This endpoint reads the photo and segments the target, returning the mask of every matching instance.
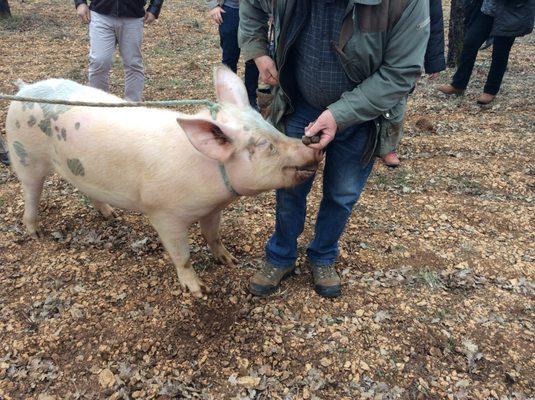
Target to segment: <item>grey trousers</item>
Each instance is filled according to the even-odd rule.
[[[91,11],[91,21],[89,25],[90,48],[88,77],[90,86],[109,92],[109,77],[116,46],[118,45],[124,67],[125,77],[125,84],[124,97],[129,100],[141,101],[144,84],[144,72],[141,49],[143,34],[143,18],[121,18],[104,15]]]

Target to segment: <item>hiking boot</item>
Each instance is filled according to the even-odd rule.
[[[489,104],[494,100],[495,96],[487,93],[482,93],[477,101],[477,103],[481,105],[485,105]]]
[[[341,296],[341,280],[333,265],[318,266],[311,262],[311,268],[313,275],[314,280],[315,290],[320,296],[331,298]]]
[[[437,90],[438,89],[441,92],[447,95],[461,95],[464,93],[464,89],[458,89],[454,87],[450,84],[445,84],[438,86]]]
[[[286,267],[277,267],[267,262],[266,261],[262,268],[254,274],[250,281],[249,288],[250,293],[257,296],[266,296],[275,292],[280,287],[280,282],[293,274],[295,270],[295,266],[293,265]]]
[[[395,167],[399,166],[400,162],[396,152],[394,151],[393,151],[381,157],[385,165],[389,167],[395,168]]]

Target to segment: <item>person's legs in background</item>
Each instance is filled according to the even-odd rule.
[[[472,72],[478,52],[481,46],[488,37],[491,31],[494,19],[493,17],[484,14],[480,10],[473,20],[466,31],[463,43],[463,48],[460,57],[459,64],[450,84],[441,85],[437,89],[446,94],[462,94],[468,85]]]
[[[228,66],[233,72],[237,73],[237,66],[240,55],[240,49],[238,43],[239,9],[223,5],[222,9],[226,12],[222,14],[223,22],[219,27],[220,39],[220,43],[222,50],[222,63]],[[258,86],[259,72],[253,60],[250,60],[245,63],[245,85],[250,103],[253,108],[257,108],[256,91]]]
[[[105,16],[91,11],[91,21],[89,25],[90,49],[88,74],[89,86],[109,92],[109,77],[116,45],[117,41],[116,32],[116,26],[117,20],[115,17]]]
[[[492,60],[486,83],[484,88],[484,92],[478,102],[482,104],[487,104],[492,101],[500,89],[503,77],[507,68],[510,51],[515,40],[515,37],[495,36],[492,53]]]
[[[237,73],[237,65],[240,54],[237,35],[239,23],[239,9],[223,5],[222,8],[226,12],[222,14],[223,22],[219,25],[220,43],[222,51],[222,63],[228,66],[233,72]]]
[[[120,52],[124,67],[125,79],[125,84],[124,95],[125,99],[132,101],[141,101],[144,84],[144,71],[142,55],[143,23],[143,18],[121,18],[118,20],[119,26],[117,32],[117,36]]]

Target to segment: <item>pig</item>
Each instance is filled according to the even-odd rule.
[[[300,140],[285,136],[262,118],[249,104],[247,94],[241,79],[226,67],[221,66],[214,69],[215,90],[218,103],[215,113],[207,108],[191,115],[169,110],[142,108],[98,108],[13,101],[9,107],[6,123],[7,138],[13,168],[20,181],[24,194],[23,222],[29,235],[39,238],[38,219],[38,205],[45,179],[52,171],[56,172],[90,198],[93,206],[106,218],[115,216],[114,207],[138,211],[147,216],[175,265],[180,284],[198,298],[207,287],[200,281],[191,265],[187,234],[190,226],[197,221],[210,250],[218,261],[232,267],[237,261],[222,244],[219,227],[222,210],[240,196],[253,196],[264,191],[294,186],[312,177],[322,157],[321,153],[302,144]],[[36,98],[105,102],[123,102],[120,98],[100,90],[62,79],[50,79],[21,87],[18,95]]]

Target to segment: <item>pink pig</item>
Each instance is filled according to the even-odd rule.
[[[207,108],[192,116],[168,110],[141,108],[95,108],[35,103],[12,102],[7,115],[6,128],[13,167],[23,187],[25,204],[23,220],[29,234],[38,237],[38,205],[46,175],[55,171],[92,199],[93,206],[106,218],[115,215],[111,206],[139,211],[147,215],[175,264],[181,285],[187,287],[195,296],[200,297],[202,284],[191,267],[187,235],[189,226],[199,220],[202,233],[216,259],[231,266],[237,261],[222,244],[219,230],[221,211],[240,195],[255,195],[264,191],[296,185],[311,177],[322,157],[320,153],[305,146],[297,139],[286,137],[274,128],[249,106],[246,90],[240,79],[226,67],[218,67],[215,71],[215,86],[219,107],[214,119]],[[21,87],[18,95],[39,98],[110,102],[123,102],[120,98],[96,89],[80,85],[72,81],[52,79]]]

